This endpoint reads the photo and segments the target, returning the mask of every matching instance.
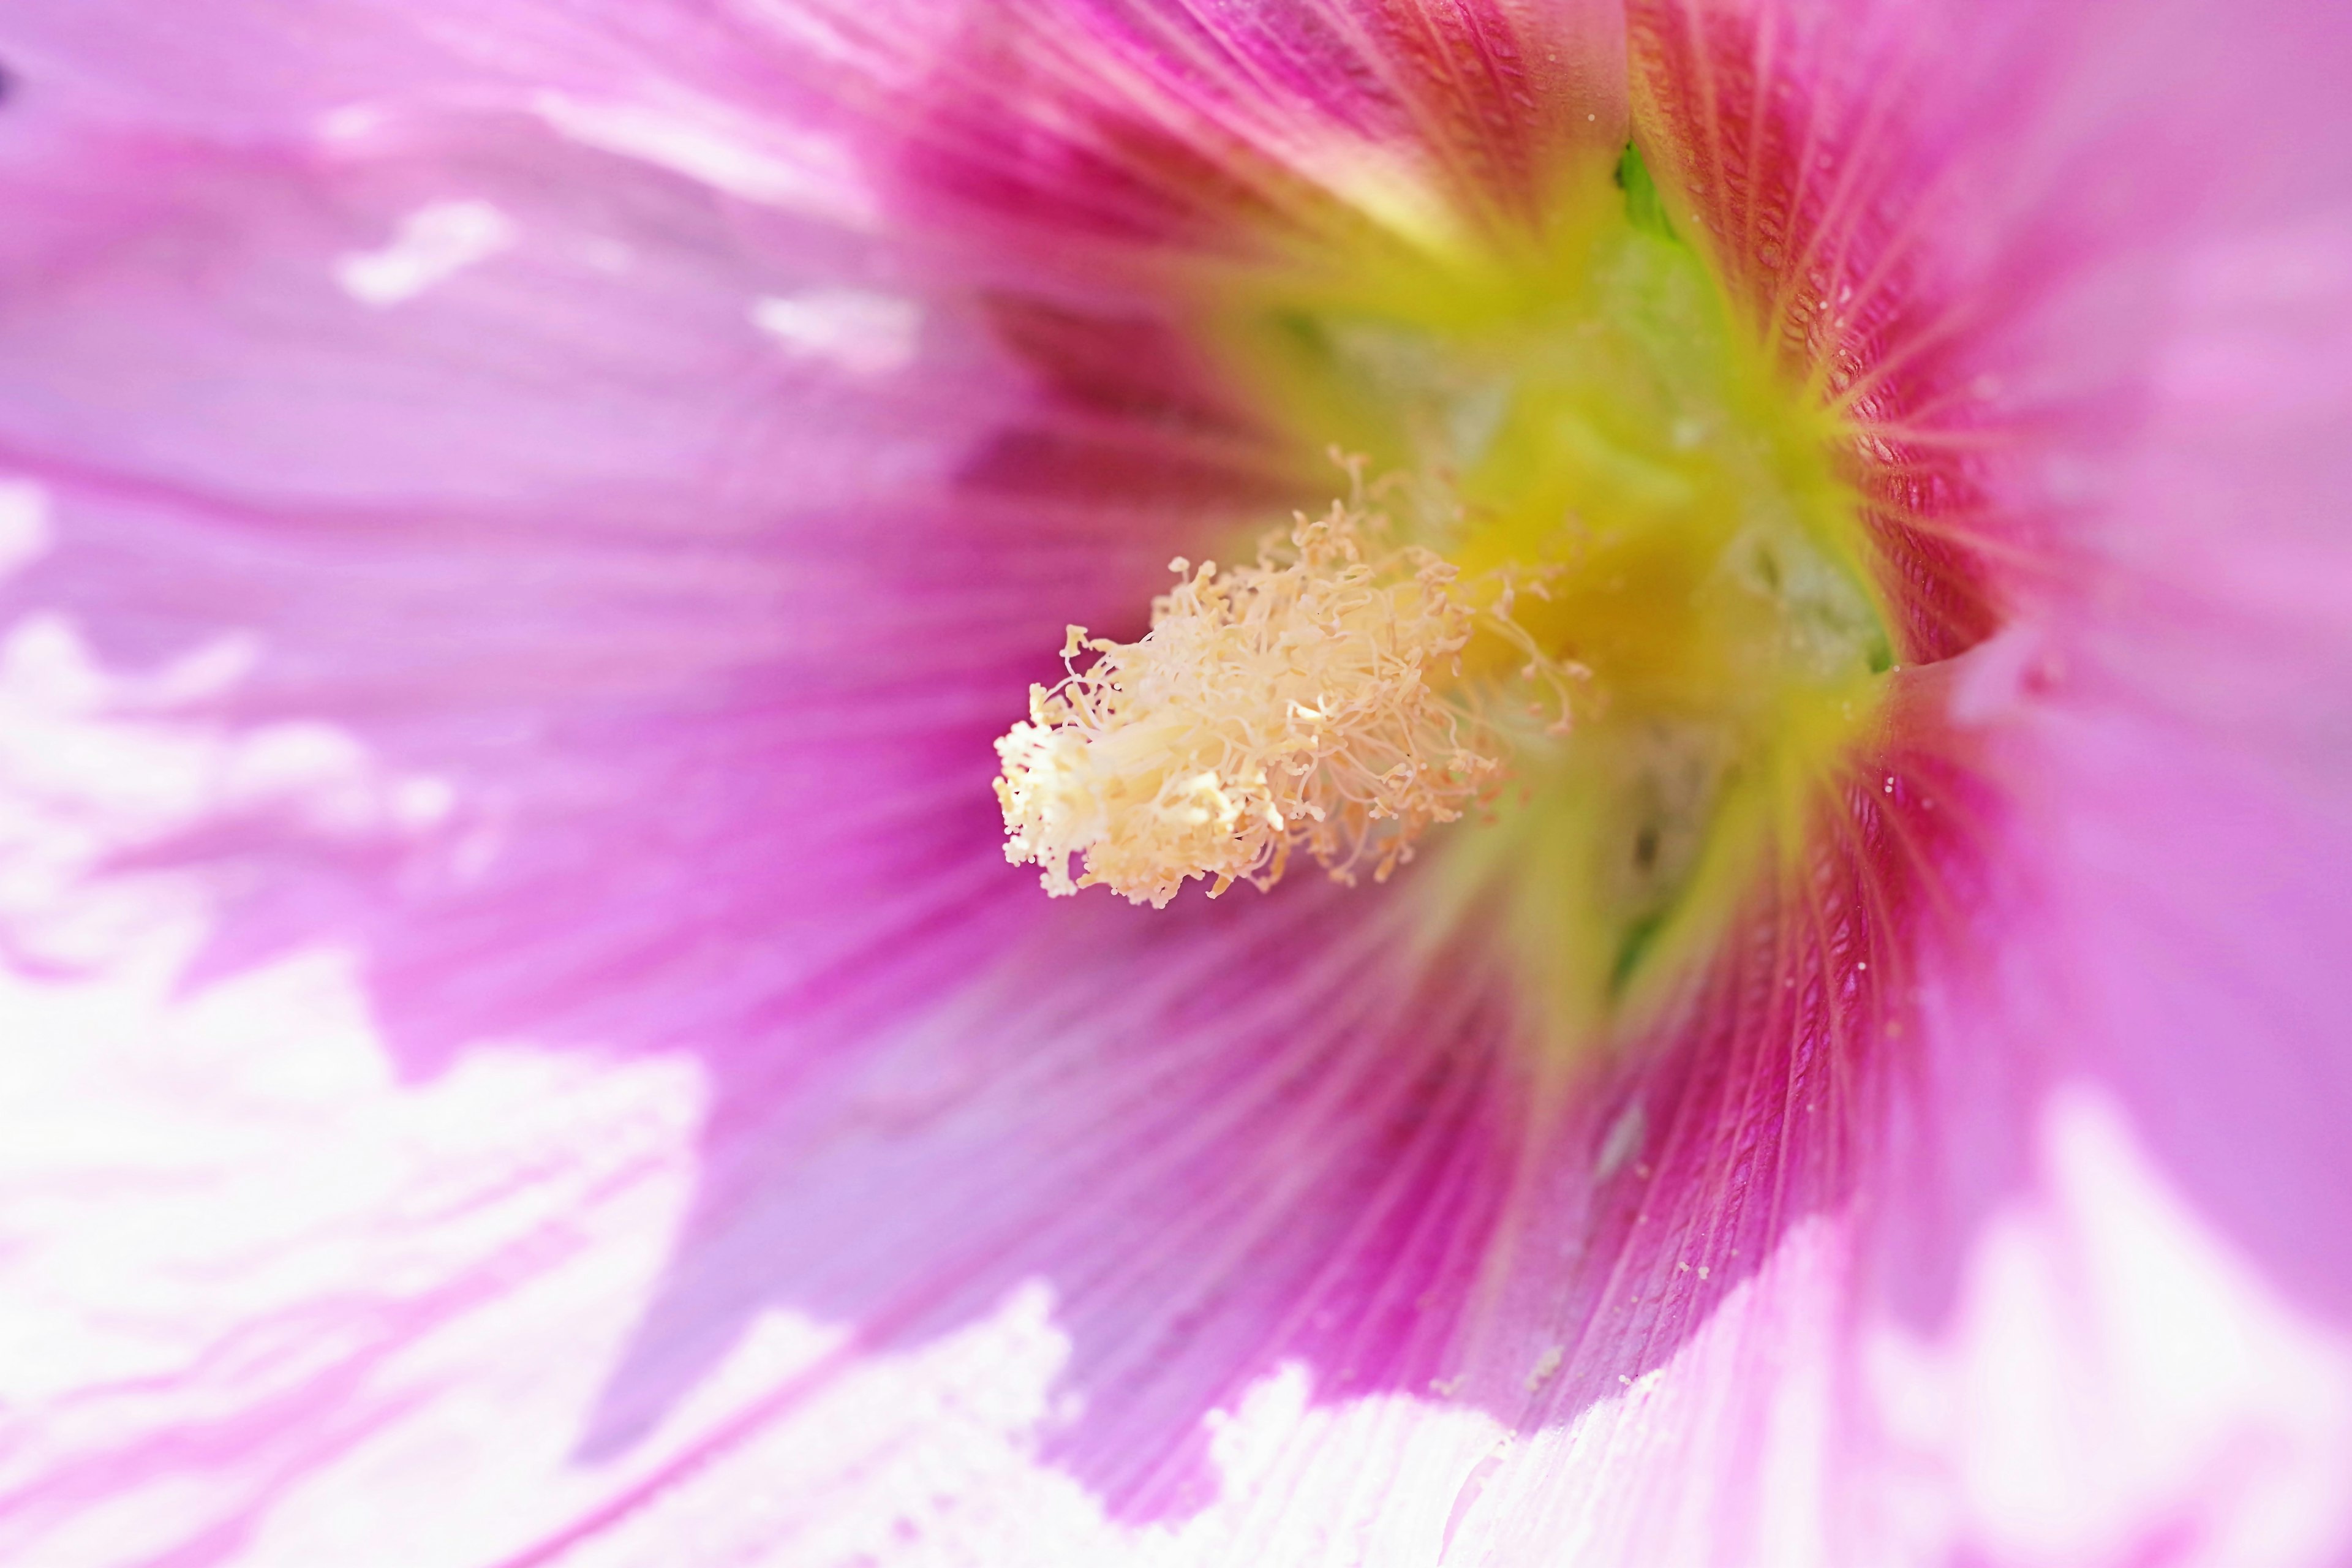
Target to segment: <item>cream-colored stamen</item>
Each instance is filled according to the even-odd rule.
[[[1433,690],[1430,675],[1453,665],[1479,616],[1455,595],[1455,568],[1423,549],[1367,550],[1380,520],[1337,503],[1324,519],[1299,517],[1286,543],[1270,534],[1256,565],[1227,569],[1173,562],[1179,584],[1154,603],[1150,631],[1127,645],[1069,629],[1063,658],[1096,657],[1053,687],[1033,687],[1030,718],[997,741],[1008,860],[1040,865],[1046,891],[1060,896],[1099,882],[1135,901],[1162,906],[1193,876],[1213,879],[1212,897],[1239,879],[1271,887],[1299,847],[1348,882],[1364,868],[1384,879],[1430,824],[1451,821],[1494,791],[1503,773],[1492,739],[1474,710]],[[1072,879],[1070,856],[1083,857],[1083,875]]]

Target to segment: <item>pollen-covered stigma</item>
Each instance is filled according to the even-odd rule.
[[[1430,826],[1456,820],[1493,796],[1507,776],[1505,746],[1486,694],[1463,679],[1462,652],[1484,630],[1526,653],[1520,678],[1539,683],[1552,703],[1547,728],[1564,732],[1573,669],[1544,657],[1509,618],[1514,585],[1506,580],[1475,605],[1455,567],[1424,547],[1390,545],[1386,515],[1365,505],[1360,484],[1356,499],[1263,540],[1255,565],[1171,563],[1179,582],[1153,603],[1150,630],[1124,645],[1070,626],[1062,654],[1070,673],[1054,686],[1032,688],[1029,717],[996,742],[1008,860],[1041,866],[1044,888],[1057,897],[1101,884],[1136,902],[1163,907],[1191,878],[1207,878],[1213,897],[1241,879],[1269,889],[1302,850],[1339,880],[1386,879]]]

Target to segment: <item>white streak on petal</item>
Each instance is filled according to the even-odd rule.
[[[1763,1268],[1723,1291],[1688,1338],[1662,1363],[1643,1364],[1641,1341],[1599,1337],[1585,1351],[1624,1357],[1614,1392],[1538,1422],[1489,1469],[1457,1521],[1447,1565],[1505,1563],[1638,1563],[1664,1568],[1713,1568],[1730,1563],[1759,1568],[1809,1568],[1831,1559],[1822,1507],[1832,1469],[1830,1399],[1840,1328],[1834,1306],[1847,1269],[1844,1227],[1816,1215],[1791,1226]],[[1855,1561],[1900,1562],[1863,1551]]]
[[[334,263],[337,281],[352,298],[372,307],[383,308],[401,303],[515,244],[516,226],[497,207],[482,200],[436,202],[404,216],[391,244],[373,251],[346,253]]]
[[[1133,1525],[1117,1520],[1053,1457],[1048,1442],[1075,1414],[1066,1380],[1073,1345],[1045,1279],[1018,1284],[980,1318],[906,1352],[866,1356],[814,1385],[788,1414],[679,1479],[600,1538],[597,1563],[865,1563],[876,1568],[946,1568],[1002,1562],[1046,1568],[1162,1568],[1207,1563],[1356,1562],[1392,1568],[1434,1563],[1455,1480],[1496,1447],[1503,1429],[1490,1415],[1388,1394],[1318,1404],[1310,1371],[1287,1363],[1254,1380],[1202,1425],[1213,1495],[1181,1520]],[[698,1434],[719,1428],[825,1348],[828,1331],[778,1311],[770,1320],[772,1347],[748,1340],[703,1389],[667,1418],[646,1464],[692,1448]],[[1384,1500],[1379,1518],[1367,1521],[1361,1500],[1369,1487]]]
[[[44,486],[26,480],[0,480],[0,576],[10,574],[44,554],[51,546],[52,535],[48,493]]]
[[[761,297],[754,301],[751,316],[757,326],[780,341],[793,355],[827,362],[858,376],[876,376],[902,368],[915,356],[921,310],[911,300],[850,289],[824,289],[787,297]]]
[[[2174,1195],[2136,1142],[2123,1114],[2104,1094],[2081,1087],[2053,1096],[2042,1127],[2045,1193],[1991,1221],[1974,1249],[1951,1330],[1933,1344],[1890,1332],[1871,1346],[1870,1373],[1883,1416],[1897,1438],[1947,1466],[1956,1495],[1938,1512],[1967,1545],[2020,1563],[2123,1561],[2146,1545],[2152,1529],[2195,1547],[2177,1562],[2252,1568],[2331,1560],[2352,1532],[2352,1500],[2341,1481],[2352,1469],[2352,1346],[2304,1319]]]
[[[393,119],[392,113],[382,104],[359,101],[336,107],[319,117],[315,123],[318,134],[326,140],[349,142],[362,140],[383,129]]]
[[[652,164],[741,199],[864,226],[875,218],[874,198],[844,151],[833,142],[762,124],[754,129],[727,123],[715,110],[683,113],[639,102],[593,101],[548,90],[533,96],[532,108],[552,130],[572,142]]]
[[[1596,1161],[1594,1178],[1596,1182],[1606,1181],[1641,1149],[1645,1136],[1646,1125],[1644,1109],[1639,1100],[1634,1100],[1626,1107],[1612,1123],[1604,1138]]]
[[[272,821],[304,837],[392,847],[420,837],[455,810],[454,787],[430,775],[392,773],[348,731],[321,721],[292,720],[239,729],[206,712],[204,706],[235,690],[261,652],[254,637],[232,634],[207,643],[151,672],[123,677],[101,668],[69,619],[40,614],[24,618],[0,638],[0,919],[22,923],[13,934],[53,957],[87,959],[115,947],[126,930],[101,867],[222,820]]]
[[[0,1558],[64,1567],[153,1560],[235,1521],[238,1563],[256,1568],[394,1568],[498,1560],[596,1504],[612,1479],[565,1460],[688,1209],[704,1092],[690,1065],[501,1048],[474,1052],[429,1083],[401,1083],[376,1033],[360,957],[319,948],[187,992],[173,960],[203,937],[204,914],[169,900],[155,911],[176,928],[92,981],[47,984],[0,971],[0,1099],[11,1107],[11,1137],[0,1142],[0,1184],[13,1194],[0,1234],[0,1403],[41,1411],[42,1447],[21,1444],[0,1462],[4,1482],[104,1464],[103,1494],[0,1519]],[[770,1332],[761,1347],[771,1364],[795,1352]],[[803,1328],[801,1360],[823,1332]]]

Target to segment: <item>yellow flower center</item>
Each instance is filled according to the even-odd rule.
[[[1617,169],[1584,167],[1566,178],[1548,230],[1469,236],[1349,227],[1202,282],[1190,309],[1197,332],[1303,453],[1340,447],[1400,481],[1381,500],[1395,537],[1376,536],[1369,509],[1342,507],[1240,571],[1200,570],[1156,605],[1151,633],[1135,644],[1071,643],[1096,660],[1038,699],[1001,746],[1011,857],[1041,864],[1055,892],[1093,881],[1161,904],[1191,876],[1271,883],[1301,848],[1343,877],[1389,871],[1428,828],[1492,801],[1497,831],[1461,831],[1448,881],[1466,898],[1502,880],[1518,904],[1509,927],[1581,1012],[1609,1004],[1662,942],[1706,923],[1776,842],[1786,850],[1811,795],[1870,718],[1892,653],[1852,494],[1834,466],[1852,436],[1740,318],[1630,153]]]

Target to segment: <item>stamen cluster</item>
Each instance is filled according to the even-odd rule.
[[[1503,774],[1498,751],[1476,712],[1433,689],[1433,671],[1453,669],[1479,617],[1456,594],[1456,568],[1424,549],[1367,550],[1383,520],[1337,502],[1325,518],[1298,517],[1287,538],[1270,533],[1254,567],[1171,563],[1179,584],[1154,602],[1151,629],[1127,645],[1069,628],[1063,653],[1070,673],[1055,686],[1032,688],[1030,718],[997,741],[1008,860],[1040,865],[1046,891],[1058,897],[1100,883],[1133,900],[1163,907],[1191,877],[1212,878],[1212,897],[1240,879],[1270,888],[1302,847],[1340,881],[1353,882],[1363,868],[1385,880],[1429,825],[1454,820],[1494,791]],[[1071,856],[1083,857],[1083,874],[1071,878]]]

